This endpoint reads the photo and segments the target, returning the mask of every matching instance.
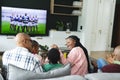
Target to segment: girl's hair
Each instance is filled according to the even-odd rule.
[[[31,41],[32,45],[32,49],[29,51],[32,52],[34,54],[38,54],[39,50],[39,43],[37,41],[33,40]]]
[[[49,50],[48,53],[48,57],[49,63],[55,64],[59,62],[57,61],[60,61],[60,53],[58,49],[54,48],[53,48]]]
[[[40,46],[39,45],[39,43],[37,41],[33,40],[32,41],[32,47]]]

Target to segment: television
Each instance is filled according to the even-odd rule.
[[[15,35],[20,32],[24,32],[32,36],[47,36],[48,34],[47,25],[46,27],[47,21],[47,10],[41,9],[37,9],[23,8],[15,7],[1,6],[1,25],[0,34],[7,35]]]

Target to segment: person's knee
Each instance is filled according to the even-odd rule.
[[[100,57],[97,61],[98,69],[100,69],[104,66],[107,65],[107,61],[106,63],[105,59],[101,58]]]

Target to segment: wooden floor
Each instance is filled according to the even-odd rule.
[[[96,59],[101,58],[105,58],[107,54],[111,54],[113,52],[111,51],[91,51],[91,52],[90,56]]]

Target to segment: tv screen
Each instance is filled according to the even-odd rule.
[[[46,23],[47,23],[47,10],[37,9],[20,8],[16,7],[8,7],[2,6],[1,9],[1,34],[12,35],[14,35],[20,32],[24,32],[32,36],[46,36],[48,35]]]

